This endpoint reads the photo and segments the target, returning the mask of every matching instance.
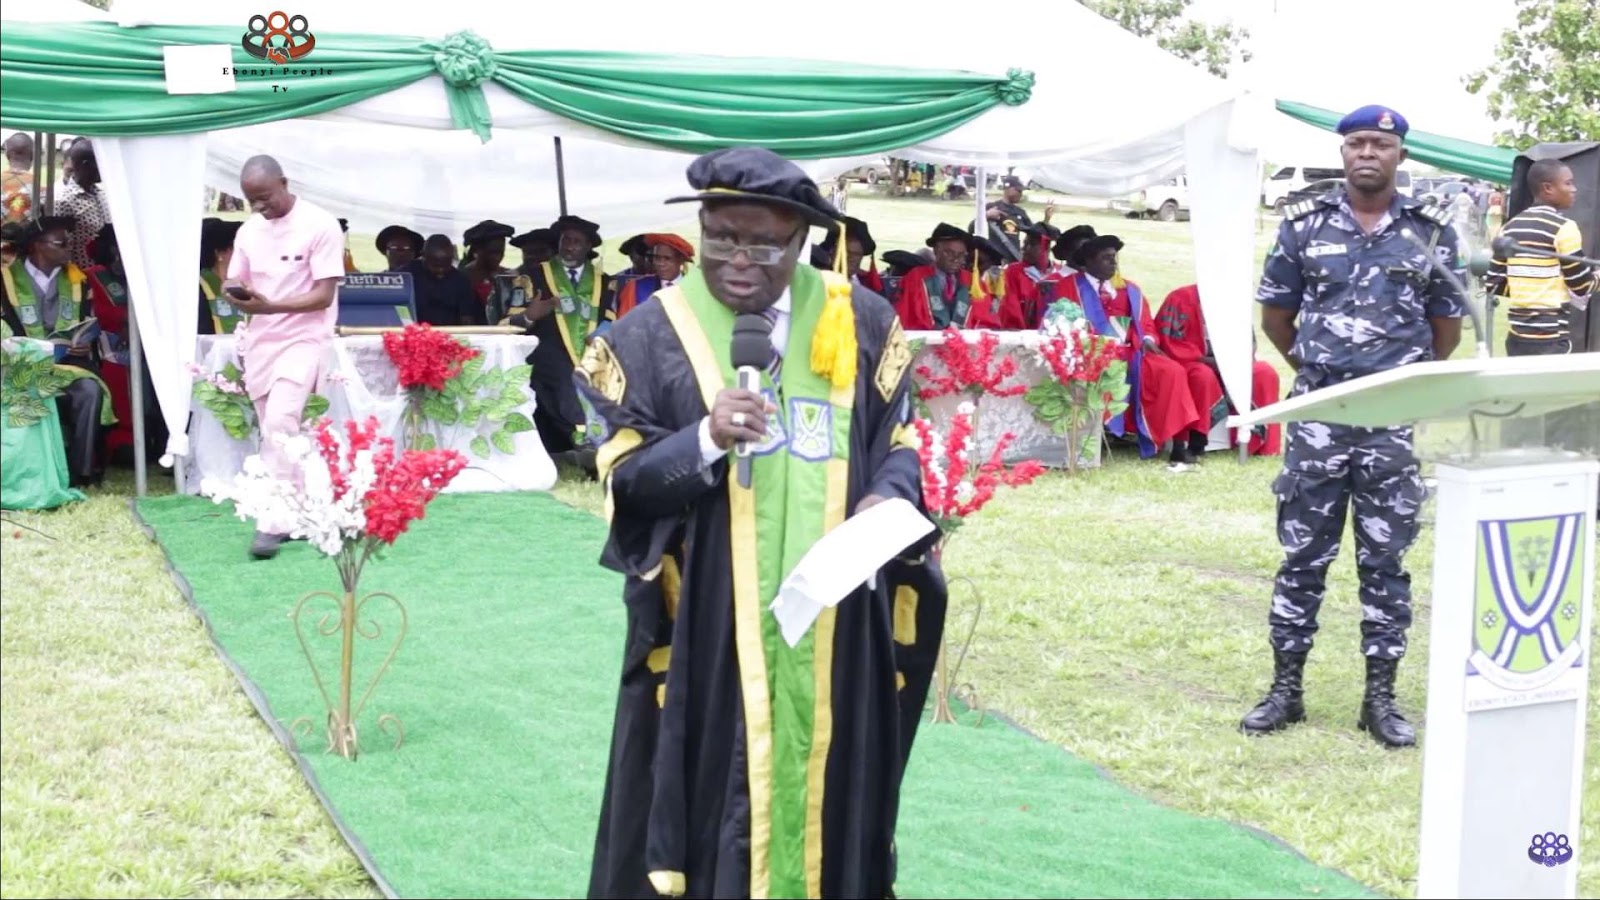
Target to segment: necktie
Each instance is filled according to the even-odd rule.
[[[1099,286],[1099,293],[1103,308],[1106,307],[1114,300],[1115,296],[1106,282],[1101,282]]]
[[[579,278],[579,269],[575,268],[568,268],[567,272],[569,279],[569,283],[575,288],[577,287]]]
[[[779,385],[781,379],[782,361],[782,355],[775,342],[771,349],[771,357],[767,367],[767,371],[772,380],[775,388]],[[780,312],[775,306],[763,310],[762,314],[775,328]]]

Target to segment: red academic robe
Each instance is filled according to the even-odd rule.
[[[1197,285],[1188,285],[1173,291],[1166,298],[1157,317],[1158,337],[1163,351],[1185,367],[1195,405],[1210,429],[1225,418],[1230,411],[1237,412],[1227,401],[1213,363],[1203,360],[1210,352]],[[1253,360],[1252,409],[1278,401],[1279,377],[1269,363]],[[1274,424],[1252,432],[1248,451],[1253,455],[1278,455],[1281,442],[1281,425]]]
[[[926,331],[941,330],[951,324],[959,328],[977,327],[970,324],[972,276],[970,270],[962,270],[957,277],[957,286],[953,297],[946,301],[947,315],[953,315],[956,309],[966,308],[968,314],[960,316],[960,321],[950,321],[942,323],[936,320],[929,296],[929,284],[934,278],[935,269],[931,263],[911,269],[902,280],[900,294],[894,306],[903,328],[908,331]]]
[[[1011,330],[1036,330],[1042,326],[1044,310],[1037,281],[1027,274],[1028,264],[1021,262],[1008,264],[1004,271],[1005,302],[1002,306],[1004,327]]]
[[[884,296],[884,284],[881,276],[875,267],[862,271],[858,271],[855,275],[855,280],[862,286],[872,291],[880,296]]]
[[[128,366],[113,360],[101,358],[99,368],[99,374],[106,387],[117,422],[106,432],[105,451],[108,456],[125,447],[132,447],[134,442],[130,370]],[[85,270],[89,296],[89,314],[94,316],[100,329],[108,334],[127,335],[129,307],[114,303],[102,280],[106,272],[105,266],[95,265]]]
[[[1108,335],[1102,324],[1109,317],[1131,319],[1122,349],[1123,358],[1130,361],[1130,380],[1137,388],[1124,423],[1107,424],[1113,435],[1136,431],[1142,458],[1154,457],[1162,444],[1175,438],[1186,439],[1189,431],[1205,428],[1190,391],[1187,374],[1183,366],[1169,357],[1144,350],[1142,344],[1144,336],[1156,337],[1156,327],[1148,302],[1132,281],[1128,282],[1102,305],[1098,297],[1090,297],[1087,305],[1082,294],[1093,290],[1087,277],[1078,276],[1062,281],[1059,295],[1085,307],[1086,317],[1098,334]],[[1139,308],[1135,316],[1131,291],[1137,291]]]

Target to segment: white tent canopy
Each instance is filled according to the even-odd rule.
[[[753,24],[749,5],[726,0],[698,4],[690,15],[663,15],[659,6],[621,0],[600,11],[583,4],[542,5],[528,22],[506,16],[507,7],[483,0],[455,0],[427,18],[398,15],[394,4],[351,0],[317,9],[308,24],[323,42],[342,32],[411,34],[428,39],[472,29],[499,50],[540,49],[795,58],[1004,74],[1010,67],[1030,70],[1037,77],[1030,102],[1016,107],[1000,106],[939,137],[895,154],[927,162],[995,167],[1029,166],[1046,186],[1107,197],[1153,185],[1188,171],[1198,281],[1225,387],[1247,409],[1250,392],[1252,259],[1258,170],[1241,92],[1072,2],[1050,9],[1047,42],[958,41],[952,53],[936,56],[925,40],[904,41],[866,24],[860,3],[820,0],[794,8],[805,16],[787,29]],[[569,208],[619,234],[658,224],[666,217],[659,201],[682,190],[687,155],[644,146],[530,106],[492,83],[483,86],[495,129],[488,144],[452,127],[443,81],[436,75],[383,95],[314,117],[202,134],[96,140],[97,150],[155,383],[177,455],[184,455],[190,388],[185,366],[195,356],[194,269],[200,224],[194,210],[204,184],[232,190],[243,159],[269,152],[282,162],[297,193],[349,217],[353,230],[370,232],[391,223],[453,234],[484,218],[521,223],[552,219],[557,197],[552,137],[562,137]],[[237,0],[117,0],[112,14],[121,25],[243,25],[260,7]],[[21,20],[60,21],[95,12],[74,0],[40,1],[17,11]],[[940,0],[917,8],[924,22],[951,23],[971,18],[971,6]],[[860,157],[803,162],[818,179],[837,174],[863,161]],[[1084,89],[1099,77],[1115,83],[1104,104]],[[786,35],[822,35],[818,41],[789,42]]]

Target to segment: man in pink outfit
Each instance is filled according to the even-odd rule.
[[[342,229],[335,216],[290,192],[279,163],[269,156],[254,156],[245,163],[240,175],[243,194],[254,214],[238,229],[226,287],[236,308],[250,317],[237,331],[246,389],[254,404],[261,433],[261,457],[268,468],[278,479],[295,477],[279,443],[298,434],[304,404],[317,385],[323,360],[334,336],[337,313],[337,288],[345,273]],[[250,552],[257,559],[273,558],[289,535],[292,523],[258,521]]]

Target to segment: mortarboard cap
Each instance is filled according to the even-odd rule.
[[[575,230],[585,235],[592,247],[598,246],[603,242],[598,224],[575,215],[562,215],[548,227],[559,243],[559,237],[564,231]]]
[[[940,223],[925,242],[926,246],[930,247],[945,241],[959,241],[965,244],[970,250],[974,245],[974,235],[947,223]]]
[[[631,256],[637,253],[643,253],[647,251],[646,235],[641,233],[633,236],[629,238],[620,245],[620,251],[625,255]]]
[[[821,194],[815,182],[798,166],[769,150],[758,147],[735,147],[710,152],[695,159],[687,169],[687,179],[695,194],[670,198],[667,203],[744,200],[780,206],[801,214],[812,225],[834,229],[841,214]]]
[[[884,263],[891,267],[891,271],[902,273],[926,264],[927,260],[917,253],[906,250],[889,250],[881,258]]]
[[[1353,111],[1340,120],[1336,129],[1340,136],[1362,131],[1378,131],[1395,135],[1403,141],[1409,129],[1409,124],[1403,116],[1389,108],[1376,105],[1369,105]]]
[[[376,237],[375,244],[380,254],[387,254],[387,246],[393,239],[404,238],[412,242],[416,252],[420,253],[424,244],[424,238],[420,233],[398,224],[392,224],[381,230]]]
[[[524,249],[541,244],[553,248],[557,246],[558,240],[556,233],[548,228],[536,228],[509,239],[508,243],[512,246],[520,249]]]
[[[1093,256],[1107,249],[1113,249],[1119,251],[1126,245],[1115,235],[1100,235],[1088,239],[1079,245],[1071,261],[1074,266],[1080,266]]]
[[[480,242],[492,240],[498,238],[509,238],[516,232],[512,226],[492,220],[484,220],[469,228],[463,235],[463,243],[469,246]]]

